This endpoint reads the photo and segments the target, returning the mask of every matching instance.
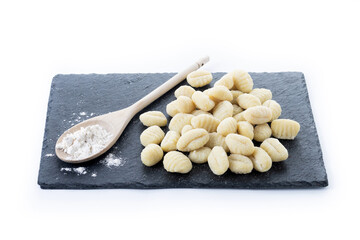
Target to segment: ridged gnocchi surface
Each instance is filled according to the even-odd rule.
[[[171,131],[169,131],[167,132],[160,145],[163,151],[167,152],[177,150],[176,145],[180,137],[180,135],[178,132],[169,130]]]
[[[254,140],[259,142],[263,142],[266,139],[271,137],[272,133],[272,131],[270,127],[267,123],[263,123],[265,124],[256,125],[254,129]]]
[[[267,153],[266,151],[261,148],[257,147],[255,147],[253,154],[250,156],[249,157],[253,163],[254,167],[254,169],[258,171],[259,172],[264,172],[268,171],[271,167],[272,165],[272,161],[270,157]]]
[[[233,115],[233,105],[228,101],[221,101],[215,106],[212,112],[214,117],[220,121],[228,117],[232,117]]]
[[[208,157],[208,163],[211,170],[215,175],[222,175],[228,170],[229,166],[229,162],[228,157],[225,151],[222,147],[218,146],[215,146],[211,151]]]
[[[187,132],[193,129],[194,129],[190,124],[189,125],[185,125],[182,129],[181,131],[181,135],[183,135]]]
[[[228,88],[224,87],[226,86],[215,86],[212,88],[208,89],[208,91],[207,93],[210,97],[215,99],[219,101],[231,101],[233,100],[233,96]]]
[[[216,131],[218,124],[219,126],[220,121],[211,115],[202,114],[197,116],[196,116],[191,119],[191,125],[195,128],[202,128],[209,132],[210,133]]]
[[[245,93],[245,94],[240,95],[237,99],[237,102],[240,107],[244,109],[247,109],[251,107],[260,106],[261,104],[261,102],[259,98],[253,95]]]
[[[229,163],[229,168],[231,171],[232,172],[236,174],[247,174],[253,171],[253,164],[249,157],[239,154],[232,154],[228,157]]]
[[[169,116],[173,117],[178,113],[179,113],[177,106],[177,103],[175,99],[174,101],[173,101],[168,104],[167,105],[166,107],[166,111]]]
[[[247,137],[252,140],[253,140],[254,136],[254,129],[253,125],[246,121],[240,121],[238,122],[237,123],[237,130],[238,134],[239,134],[243,136]]]
[[[161,142],[165,135],[162,129],[158,126],[151,126],[146,129],[141,133],[140,138],[141,144],[146,147],[148,145],[152,143],[154,144],[158,144]]]
[[[210,154],[211,150],[211,148],[207,147],[201,147],[201,148],[191,151],[188,156],[190,160],[194,163],[202,164],[203,163],[207,162],[209,154]]]
[[[243,112],[237,114],[233,116],[234,118],[237,122],[240,121],[246,121],[245,116],[244,118],[245,111],[241,111]]]
[[[233,101],[232,99],[231,103],[235,104],[239,104],[237,102],[237,98],[244,93],[238,90],[232,90],[230,91],[233,97]]]
[[[226,136],[225,141],[231,153],[246,155],[246,156],[251,155],[254,151],[254,145],[252,141],[248,138],[244,136],[237,134],[230,134]]]
[[[268,100],[263,103],[263,106],[265,106],[271,109],[272,113],[272,116],[271,121],[272,121],[280,117],[282,110],[282,109],[279,103],[278,103],[274,100]]]
[[[205,111],[209,111],[214,108],[215,104],[216,103],[212,100],[211,100],[209,96],[204,93],[200,91],[196,91],[192,96],[192,100],[198,109]]]
[[[233,116],[235,116],[235,115],[240,113],[243,112],[243,109],[239,106],[236,104],[232,104],[233,106]]]
[[[272,112],[270,108],[263,106],[255,106],[257,107],[252,107],[244,111],[244,118],[250,123],[255,125],[256,124],[262,124],[270,121],[272,117]]]
[[[261,102],[262,103],[263,103],[268,100],[272,99],[272,93],[269,89],[261,88],[257,88],[253,89],[250,93],[250,94],[255,96],[259,98]]]
[[[271,158],[273,162],[277,162],[286,160],[288,157],[288,152],[286,148],[282,145],[278,139],[272,138],[267,138],[260,146],[261,148],[266,151]]]
[[[234,85],[238,91],[239,90],[245,93],[249,93],[253,88],[253,81],[251,77],[246,71],[240,70],[236,70],[232,72],[234,84]]]
[[[142,150],[141,155],[141,160],[144,165],[149,166],[149,167],[154,165],[161,161],[163,157],[163,151],[159,145],[155,144],[149,144]]]
[[[193,110],[195,111],[191,112],[192,115],[197,116],[203,114],[211,115],[212,114],[206,111],[200,110]]]
[[[194,129],[187,132],[179,138],[178,142],[177,143],[177,149],[181,151],[184,151],[189,152],[198,149],[202,147],[207,143],[209,139],[209,135],[207,131],[204,129]]]
[[[228,73],[226,74],[219,79],[214,85],[215,86],[224,86],[229,89],[231,89],[232,88],[234,84],[233,79],[233,77],[231,73]]]
[[[209,133],[209,140],[206,144],[205,146],[211,148],[211,149],[215,147],[215,146],[219,146],[223,147],[223,149],[227,152],[229,152],[229,149],[225,141],[225,137],[220,134],[216,132],[211,132],[213,133]]]
[[[228,117],[221,121],[217,128],[217,133],[222,134],[220,135],[226,136],[231,133],[236,133],[237,129],[237,121],[232,117]]]
[[[156,125],[159,126],[166,126],[167,124],[167,119],[163,113],[159,111],[147,111],[149,112],[142,113],[139,118],[143,125],[147,126],[149,126],[147,127]]]
[[[186,96],[190,98],[191,98],[193,94],[195,91],[192,87],[184,85],[185,86],[180,86],[175,92],[175,94],[174,92],[176,98],[180,97],[181,96]]]
[[[195,105],[191,98],[190,98],[186,96],[179,96],[176,101],[176,105],[178,112],[183,113],[190,113],[196,109]]]
[[[193,87],[202,87],[208,84],[212,81],[213,77],[211,73],[205,70],[196,70],[198,71],[191,72],[191,73],[187,75],[187,82]]]
[[[180,173],[184,174],[190,172],[192,168],[192,164],[190,160],[187,156],[180,152],[176,151],[172,151],[167,153],[166,153],[164,157],[163,164],[166,171],[176,173]]]
[[[286,139],[293,140],[297,135],[300,130],[300,124],[297,122],[293,120],[287,119],[275,119],[271,124],[272,135],[277,138],[282,139]]]
[[[191,121],[194,116],[191,114],[178,113],[170,120],[169,127],[170,130],[175,131],[179,133],[181,133],[182,128],[186,125],[192,124],[191,123]]]

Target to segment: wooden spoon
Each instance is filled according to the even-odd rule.
[[[82,163],[93,159],[101,155],[111,148],[116,142],[132,118],[140,111],[165,93],[184,80],[189,73],[198,69],[202,66],[209,61],[209,57],[207,56],[200,59],[195,63],[190,66],[177,74],[147,95],[132,105],[126,108],[117,111],[91,118],[72,127],[63,133],[59,138],[56,144],[60,143],[67,134],[76,132],[77,131],[88,126],[97,124],[105,128],[108,132],[112,134],[112,139],[108,142],[106,147],[99,152],[82,159],[72,159],[72,156],[67,154],[61,149],[55,148],[56,156],[63,161],[70,163]]]

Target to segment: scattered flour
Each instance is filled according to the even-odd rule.
[[[70,155],[67,159],[73,159],[77,160],[85,158],[90,156],[99,152],[106,147],[106,144],[112,139],[112,134],[108,132],[102,127],[97,124],[95,125],[91,125],[81,129],[73,133],[67,134],[60,143],[56,145],[56,149],[62,149],[66,153]]]
[[[97,173],[95,172],[91,174],[91,177],[97,177]]]
[[[99,162],[105,165],[105,166],[109,168],[123,166],[125,164],[125,160],[111,153],[104,157],[106,158],[102,160]]]
[[[66,172],[63,174],[66,174],[68,172],[75,172],[79,177],[79,175],[83,175],[87,174],[87,169],[84,167],[78,167],[76,168],[61,168],[60,171],[62,172]],[[93,177],[93,174],[92,175]]]
[[[79,115],[84,116],[88,113],[85,112],[80,112]]]
[[[46,154],[45,157],[50,157],[55,156],[55,154]]]

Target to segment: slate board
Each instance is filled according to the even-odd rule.
[[[246,175],[236,175],[229,171],[221,176],[214,175],[210,170],[207,164],[198,165],[194,164],[191,172],[187,175],[167,173],[163,167],[162,162],[153,167],[146,167],[141,163],[140,154],[143,148],[140,143],[139,136],[145,128],[139,120],[139,115],[143,112],[151,110],[158,110],[166,113],[166,104],[175,99],[174,94],[176,87],[157,100],[133,118],[118,141],[108,153],[90,162],[77,165],[68,164],[59,160],[55,154],[54,147],[58,137],[67,129],[73,125],[90,117],[99,115],[127,107],[141,98],[174,75],[176,73],[119,74],[57,75],[53,78],[49,100],[38,181],[41,188],[46,189],[81,189],[126,188],[145,189],[154,188],[225,188],[248,189],[313,188],[324,187],[328,185],[327,176],[323,161],[321,149],[308,96],[304,75],[298,72],[280,72],[276,73],[250,73],[254,81],[254,86],[258,88],[262,87],[270,89],[273,94],[273,99],[279,102],[283,109],[281,118],[289,118],[298,121],[301,125],[301,130],[294,141],[280,140],[289,151],[289,159],[283,162],[273,163],[271,170],[265,173],[253,172]],[[111,153],[121,159],[121,165],[117,167],[109,167],[102,163],[105,157]],[[214,79],[211,85],[226,73],[213,73]],[[73,170],[84,166],[85,171],[80,173]],[[185,80],[178,86],[186,84]]]

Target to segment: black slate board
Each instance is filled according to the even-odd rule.
[[[229,171],[221,176],[214,175],[210,170],[207,164],[198,165],[194,164],[191,172],[187,175],[166,173],[161,163],[149,168],[141,164],[140,155],[143,148],[140,143],[139,136],[145,128],[141,123],[138,118],[143,111],[158,110],[165,113],[166,104],[175,99],[174,92],[177,87],[173,89],[135,116],[129,124],[118,141],[109,152],[122,159],[122,166],[111,168],[100,162],[105,158],[106,154],[90,162],[79,165],[73,165],[61,161],[55,156],[54,148],[57,138],[72,125],[91,117],[103,114],[126,107],[138,100],[174,75],[174,73],[136,74],[111,74],[101,75],[97,74],[81,75],[56,75],[53,79],[49,101],[39,174],[38,183],[43,189],[85,189],[108,188],[136,188],[140,189],[157,188],[244,188],[248,189],[285,188],[311,188],[324,187],[328,185],[327,176],[322,157],[322,153],[309,101],[304,75],[298,72],[281,72],[277,73],[250,73],[254,81],[254,86],[258,88],[262,87],[270,89],[273,93],[273,98],[281,104],[283,110],[281,118],[289,118],[298,121],[301,125],[301,130],[297,137],[294,141],[281,140],[289,152],[289,159],[283,162],[275,163],[269,172],[259,173],[254,170],[251,174],[243,175],[236,175]],[[213,73],[214,79],[212,84],[226,73]],[[75,172],[73,168],[84,167],[85,171],[81,173]],[[185,80],[178,86],[186,84]]]

